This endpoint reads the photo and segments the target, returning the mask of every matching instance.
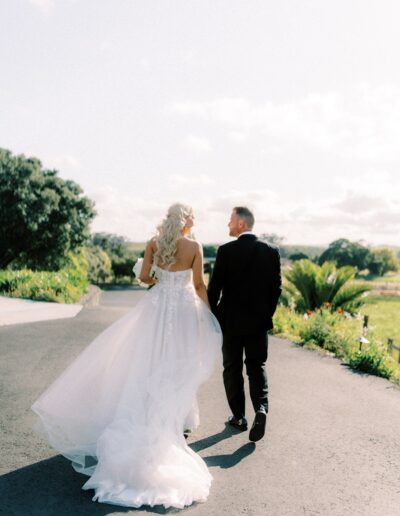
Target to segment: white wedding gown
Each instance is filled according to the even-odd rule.
[[[203,460],[186,443],[183,432],[187,428],[194,429],[199,423],[196,395],[199,385],[209,377],[222,345],[221,331],[218,322],[205,304],[197,295],[193,286],[191,269],[172,272],[157,268],[158,284],[148,291],[135,307],[100,334],[32,405],[32,409],[40,418],[36,424],[36,429],[45,433],[50,445],[72,461],[73,469],[90,477],[82,488],[96,490],[92,500],[131,507],[162,505],[169,507],[181,508],[196,501],[205,501],[208,495],[212,478]]]

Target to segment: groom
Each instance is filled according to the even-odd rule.
[[[246,371],[249,379],[250,394],[255,416],[249,435],[250,441],[258,441],[264,436],[268,406],[268,387],[266,369],[266,362],[268,354],[268,330],[273,328],[272,319],[281,291],[280,252],[270,245],[258,240],[252,230],[254,223],[253,213],[247,207],[234,207],[228,226],[230,235],[238,239],[219,247],[213,273],[209,284],[208,295],[211,308],[221,324],[223,335],[223,379],[228,402],[233,415],[228,419],[229,424],[241,430],[247,430],[247,421],[245,417],[245,399],[243,373],[243,353],[245,356]]]

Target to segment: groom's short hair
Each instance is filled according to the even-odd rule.
[[[233,209],[239,218],[243,219],[246,223],[248,228],[251,229],[253,228],[255,221],[255,219],[253,213],[246,207],[234,207]]]

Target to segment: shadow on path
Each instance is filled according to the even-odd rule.
[[[91,490],[85,491],[81,489],[87,477],[74,471],[69,460],[59,455],[25,467],[6,474],[0,477],[0,513],[9,516],[103,516],[115,513],[123,513],[131,511],[158,514],[173,514],[181,511],[172,508],[167,510],[162,506],[148,507],[144,506],[136,510],[131,508],[95,502],[91,501],[95,491]]]
[[[163,514],[174,514],[182,511],[174,508],[166,509],[162,506],[149,507],[143,506],[137,509],[95,502],[92,501],[94,490],[85,491],[81,488],[86,481],[87,477],[74,471],[69,460],[60,455],[56,456],[16,470],[0,477],[0,513],[9,516],[98,516],[112,515],[114,513],[127,513],[131,511],[144,513]],[[219,455],[213,455],[203,458],[209,467],[231,468],[255,450],[255,443],[247,443],[231,454]],[[196,452],[210,447],[238,433],[235,429],[226,424],[224,430],[218,433],[190,444],[191,448]],[[186,509],[196,507],[196,503]]]
[[[239,448],[234,452],[230,454],[215,455],[206,457],[203,457],[204,460],[209,467],[219,467],[223,469],[230,468],[236,466],[239,462],[252,453],[253,453],[256,448],[255,443],[249,442]]]
[[[227,439],[241,432],[236,430],[227,423],[225,423],[225,427],[223,431],[217,433],[200,440],[188,444],[196,453],[202,450],[212,446],[223,440]]]
[[[254,452],[256,447],[253,442],[249,442],[239,448],[234,452],[230,454],[215,455],[211,455],[203,458],[208,467],[219,467],[224,469],[232,467],[236,465],[247,456]],[[234,429],[227,423],[225,423],[225,427],[223,431],[200,440],[189,444],[190,447],[196,452],[210,447],[240,432]]]

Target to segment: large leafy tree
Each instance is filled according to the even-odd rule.
[[[57,270],[68,262],[68,253],[75,250],[89,238],[89,225],[95,215],[94,204],[88,197],[83,196],[81,187],[73,181],[60,178],[55,170],[48,170],[43,168],[40,160],[19,155],[15,156],[8,150],[0,149],[0,268],[25,266],[38,270]]]
[[[319,260],[320,265],[326,262],[334,262],[337,267],[350,266],[356,267],[359,271],[368,268],[369,262],[371,257],[371,253],[369,249],[358,242],[352,242],[346,239],[338,239],[329,244],[328,248],[320,255]]]

